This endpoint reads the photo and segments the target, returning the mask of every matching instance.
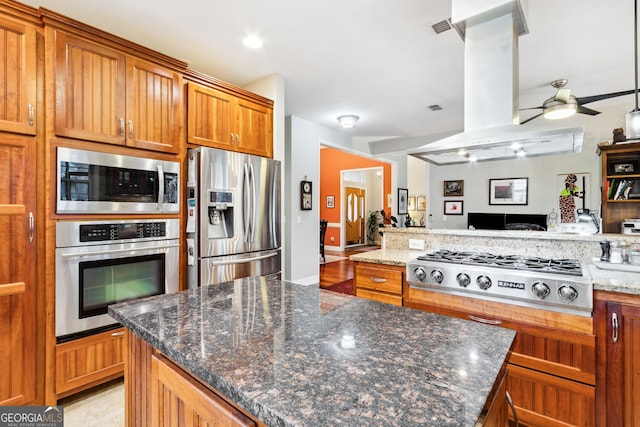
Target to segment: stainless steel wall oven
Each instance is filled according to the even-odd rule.
[[[84,221],[61,221],[57,223],[56,236],[56,336],[59,343],[118,326],[116,322],[107,314],[107,305],[143,297],[178,291],[179,219],[147,219],[140,220]]]
[[[110,214],[119,213],[142,214],[179,213],[179,178],[180,164],[176,162],[113,154],[62,147],[57,147],[57,193],[56,210],[58,214],[81,213],[103,213]]]

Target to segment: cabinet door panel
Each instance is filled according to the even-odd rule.
[[[35,213],[35,192],[31,190],[35,187],[35,141],[32,137],[13,136],[2,134],[0,138],[0,168],[3,172],[3,178],[0,182],[0,241],[4,243],[0,247],[0,361],[0,405],[24,405],[32,402],[35,397],[36,340],[35,327],[35,237],[31,240],[29,213]]]
[[[273,136],[272,109],[239,98],[238,105],[238,130],[237,128],[238,140],[237,142],[239,151],[251,154],[267,157],[272,157]]]
[[[35,123],[36,92],[36,30],[32,27],[0,16],[0,105],[4,108],[0,108],[0,130],[11,132],[34,135],[36,130]]]
[[[180,141],[182,118],[181,76],[177,73],[147,62],[133,58],[128,58],[127,103],[127,121],[126,125],[127,145],[140,148],[173,153],[177,153]]]
[[[56,30],[55,35],[55,73],[56,77],[55,98],[55,131],[57,135],[100,142],[124,145],[125,141],[122,129],[125,117],[125,82],[126,74],[125,55],[90,42]]]
[[[229,94],[189,82],[188,87],[188,107],[187,140],[191,143],[215,148],[232,149],[233,145],[232,134],[233,130],[233,108],[234,98]]]
[[[254,422],[239,411],[183,372],[162,356],[152,356],[152,372],[151,398],[152,406],[152,426],[213,426],[246,427],[255,426]]]

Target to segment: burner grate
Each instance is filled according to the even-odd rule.
[[[578,276],[582,276],[582,267],[580,262],[575,259],[551,259],[513,255],[495,255],[490,253],[472,252],[457,252],[445,250],[440,250],[417,257],[418,260],[427,261],[434,261],[463,264],[468,265],[481,265],[498,268],[521,270],[525,270],[541,272],[565,274]]]

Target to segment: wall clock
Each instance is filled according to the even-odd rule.
[[[301,181],[301,210],[312,210],[312,182],[304,180],[306,181]]]

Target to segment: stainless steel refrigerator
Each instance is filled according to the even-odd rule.
[[[261,157],[204,147],[188,150],[187,203],[187,216],[188,284],[189,288],[224,282],[238,278],[258,275],[279,277],[281,272],[280,202],[281,198],[280,172],[281,166],[279,161]]]

